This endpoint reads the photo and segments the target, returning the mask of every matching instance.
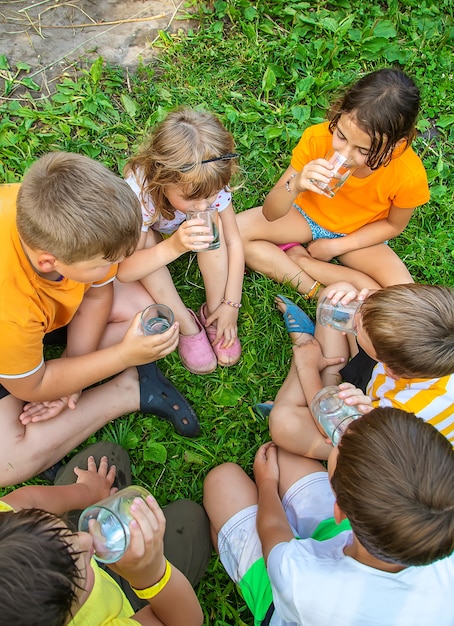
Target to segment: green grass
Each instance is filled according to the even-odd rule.
[[[69,150],[97,158],[119,173],[127,159],[150,128],[171,109],[182,103],[215,111],[235,136],[241,159],[241,185],[234,198],[238,212],[260,204],[278,176],[288,164],[291,150],[305,127],[322,120],[331,97],[361,74],[386,65],[399,66],[416,79],[422,91],[422,109],[418,128],[421,134],[414,144],[428,172],[432,195],[430,203],[417,211],[404,233],[391,243],[418,281],[454,285],[453,270],[454,230],[452,183],[454,156],[453,10],[451,0],[411,0],[365,3],[360,0],[324,2],[285,2],[281,0],[262,0],[255,5],[245,0],[219,1],[208,4],[192,2],[200,27],[187,33],[161,34],[157,61],[139,68],[126,85],[123,68],[107,67],[101,58],[90,67],[80,61],[80,79],[61,77],[53,96],[43,97],[28,76],[27,66],[10,67],[7,57],[0,56],[0,74],[4,79],[4,100],[0,102],[0,180],[17,182],[31,163],[47,150]],[[209,469],[224,461],[239,461],[249,472],[256,447],[268,437],[267,424],[251,413],[251,404],[273,398],[287,372],[291,350],[281,319],[272,302],[279,291],[293,297],[292,291],[253,273],[245,277],[243,304],[238,323],[244,354],[239,365],[199,378],[184,369],[174,353],[159,364],[197,408],[204,434],[195,441],[176,436],[170,426],[154,418],[135,414],[118,419],[91,439],[108,438],[122,443],[131,453],[136,481],[150,486],[161,504],[178,497],[191,497],[201,501],[203,479]],[[197,591],[210,625],[252,624],[252,619],[214,556],[208,574]],[[188,268],[187,256],[172,264],[173,277],[186,304],[196,310],[204,299],[201,279],[195,263]]]

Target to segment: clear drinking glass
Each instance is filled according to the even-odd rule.
[[[139,497],[145,500],[150,494],[147,490],[139,486],[129,486],[97,503],[86,508],[82,513],[79,519],[78,526],[79,531],[89,532],[93,536],[94,556],[99,562],[112,563],[117,561],[122,557],[129,545],[130,536],[129,525],[133,518],[130,510],[134,499]]]
[[[208,247],[198,251],[201,252],[217,249],[220,247],[219,230],[219,219],[217,207],[209,207],[203,211],[188,211],[186,214],[186,220],[195,219],[200,219],[204,221],[204,226],[209,227],[213,238]],[[202,235],[207,233],[198,233]]]
[[[349,333],[356,335],[356,315],[363,301],[354,300],[346,304],[338,303],[334,305],[330,298],[325,297],[318,303],[316,316],[317,322],[323,326],[332,328],[339,331]]]
[[[332,177],[328,183],[322,182],[311,178],[312,183],[322,190],[325,196],[332,198],[338,190],[352,173],[356,167],[356,165],[336,150],[332,149],[323,157],[334,167],[331,171]]]
[[[144,336],[145,335],[161,334],[170,328],[174,322],[174,316],[172,311],[168,306],[161,304],[152,304],[142,311],[141,318],[141,324]]]
[[[310,410],[334,445],[337,445],[349,424],[355,419],[362,416],[357,407],[346,405],[338,395],[340,389],[336,386],[327,386],[319,391],[314,397],[311,403]]]

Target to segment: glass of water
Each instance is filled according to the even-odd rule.
[[[354,406],[347,405],[338,395],[340,389],[336,386],[327,386],[319,391],[314,397],[311,403],[310,410],[334,445],[337,445],[340,439],[350,423],[355,419],[361,417],[359,410]]]
[[[354,300],[346,304],[340,302],[333,304],[330,298],[324,297],[319,303],[317,309],[317,322],[323,326],[332,328],[339,331],[349,333],[356,335],[356,315],[363,301]]]
[[[130,537],[129,524],[134,519],[130,510],[135,498],[141,498],[145,501],[150,494],[147,490],[139,486],[129,486],[97,503],[86,508],[82,513],[79,519],[78,526],[79,531],[89,532],[93,538],[94,556],[99,562],[110,563],[118,561],[123,556],[129,545]]]
[[[199,219],[204,221],[203,226],[210,228],[210,234],[213,238],[208,247],[199,251],[202,252],[217,249],[220,247],[219,229],[218,219],[219,221],[218,211],[216,207],[209,207],[205,210],[201,211],[188,211],[186,214],[186,220]],[[204,235],[205,233],[199,233]]]
[[[152,304],[142,311],[141,318],[141,324],[144,336],[145,335],[161,334],[170,328],[174,322],[174,316],[172,311],[168,306],[161,304]]]

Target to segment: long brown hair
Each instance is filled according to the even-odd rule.
[[[362,130],[368,134],[371,140],[371,147],[365,164],[373,170],[389,163],[393,157],[393,151],[398,141],[404,139],[408,148],[416,134],[415,126],[420,106],[420,95],[419,90],[412,79],[400,70],[391,68],[384,68],[368,74],[352,85],[331,107],[328,117],[330,121],[329,127],[330,131],[334,131],[342,114],[351,115]]]

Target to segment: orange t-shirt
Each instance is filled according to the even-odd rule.
[[[295,202],[308,216],[321,226],[332,232],[346,234],[352,233],[367,224],[386,218],[392,205],[404,209],[415,208],[427,202],[430,197],[426,173],[423,164],[411,147],[410,147],[384,167],[380,167],[365,178],[356,178],[353,173],[332,199],[309,191],[299,194]],[[332,136],[328,128],[328,122],[309,127],[303,134],[292,154],[291,165],[300,172],[307,163],[317,158],[323,158],[332,146]]]
[[[16,225],[16,200],[20,184],[15,184],[0,185],[0,378],[21,378],[32,374],[40,368],[43,362],[43,339],[45,334],[66,325],[70,322],[81,303],[85,293],[92,285],[79,283],[66,278],[58,282],[49,280],[36,273],[29,261],[22,247]],[[112,281],[117,271],[117,265],[113,264],[109,272],[103,280],[92,284],[94,286],[102,286]]]

